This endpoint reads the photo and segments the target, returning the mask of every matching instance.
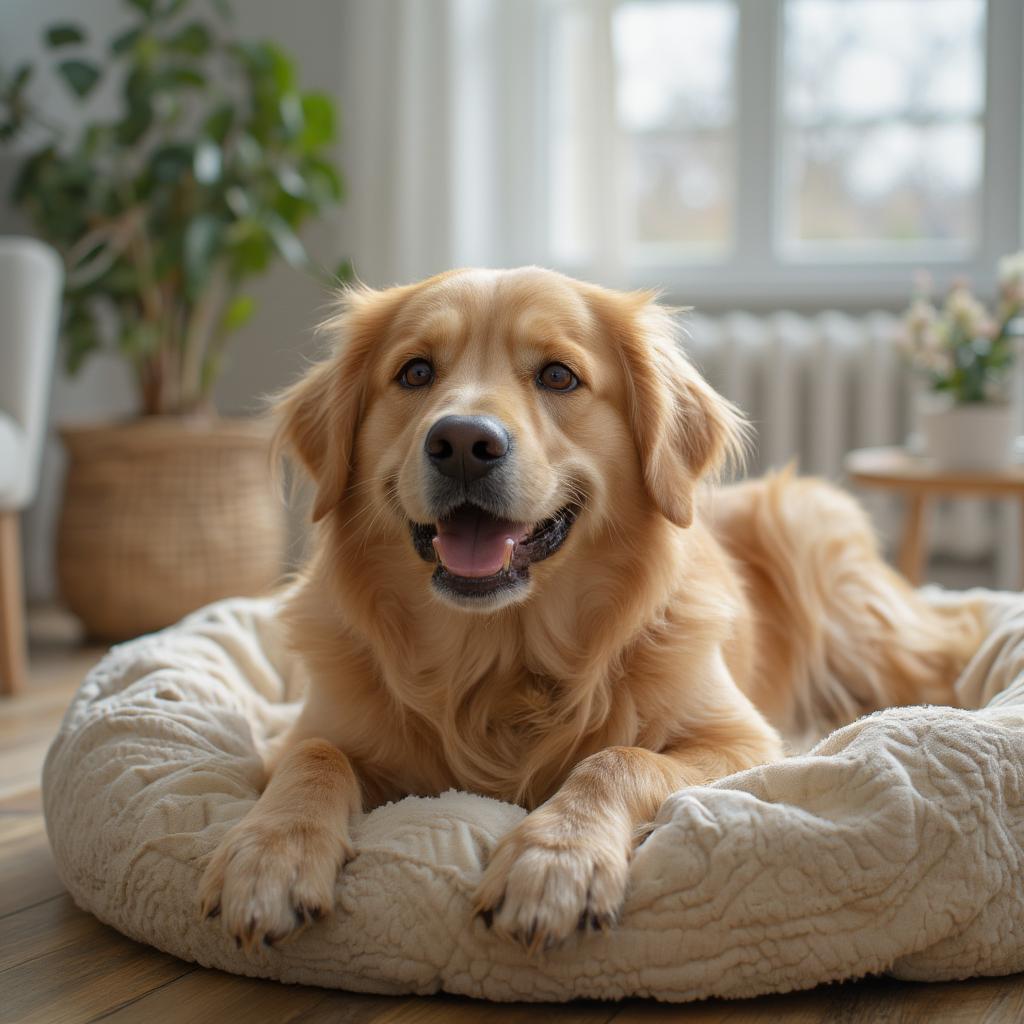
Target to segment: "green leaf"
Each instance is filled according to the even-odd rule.
[[[231,49],[241,60],[258,87],[277,96],[294,89],[296,85],[296,76],[294,63],[280,48],[268,41],[252,43],[234,43]]]
[[[272,66],[272,59],[266,44],[262,43],[236,42],[230,45],[230,52],[245,65],[246,69],[249,73],[260,72],[269,72]]]
[[[225,334],[234,332],[246,324],[254,314],[256,307],[256,302],[253,297],[246,295],[237,295],[229,304],[225,310],[220,322],[220,332]]]
[[[68,268],[69,276],[73,276],[76,286],[85,289],[92,285],[108,271],[117,253],[111,249],[115,244],[113,240],[108,237],[100,241],[90,250],[81,257],[74,266]]]
[[[187,292],[192,295],[198,295],[206,285],[216,256],[220,248],[223,235],[223,223],[217,218],[207,213],[193,219],[186,228],[184,243],[184,263]]]
[[[288,91],[282,95],[279,101],[278,108],[281,124],[287,139],[295,139],[301,136],[304,125],[304,119],[301,101],[299,95],[293,91]]]
[[[34,69],[32,65],[28,64],[23,64],[12,74],[8,89],[8,97],[12,99],[18,96],[25,88],[34,74]]]
[[[99,339],[94,331],[82,329],[68,331],[65,336],[66,340],[65,366],[69,375],[73,376],[78,373],[89,354],[101,347]]]
[[[305,160],[301,168],[309,185],[312,198],[319,203],[338,202],[344,197],[344,185],[340,174],[336,167],[328,161],[314,158]]]
[[[299,144],[306,150],[311,150],[333,142],[335,135],[335,109],[333,101],[326,94],[310,92],[301,95],[301,104],[304,123]]]
[[[205,76],[194,69],[181,66],[177,66],[164,69],[153,78],[154,87],[158,89],[172,89],[176,87],[187,87],[202,88],[208,83]]]
[[[88,300],[83,298],[73,299],[69,297],[66,303],[67,314],[62,334],[65,348],[65,364],[69,374],[75,375],[89,355],[101,347],[102,342],[96,327],[95,319],[87,304]]]
[[[296,88],[296,74],[294,62],[285,52],[273,44],[266,44],[270,52],[273,78],[279,95]]]
[[[173,143],[161,147],[155,151],[150,159],[149,168],[155,180],[167,184],[176,184],[181,177],[193,164],[193,148],[184,143]]]
[[[57,69],[69,87],[81,98],[87,96],[97,84],[101,76],[100,71],[91,63],[81,60],[67,60],[60,63]]]
[[[24,63],[6,79],[0,73],[0,108],[3,112],[3,120],[0,120],[0,140],[12,139],[24,128],[29,119],[31,111],[28,101],[24,94],[33,73],[33,66]]]
[[[186,4],[189,0],[164,0],[163,4],[158,5],[154,4],[157,17],[166,20],[173,18]]]
[[[273,254],[274,247],[269,235],[261,224],[251,219],[246,219],[232,226],[229,232],[231,271],[233,278],[237,280],[245,276],[265,270]]]
[[[136,44],[143,35],[145,31],[144,27],[140,26],[128,30],[115,37],[111,43],[110,49],[113,54],[122,54],[134,48]]]
[[[235,114],[235,106],[230,103],[225,103],[216,109],[205,121],[203,125],[203,134],[211,138],[218,143],[223,143],[227,136],[234,122]]]
[[[107,273],[103,275],[100,281],[102,288],[115,296],[130,297],[137,297],[140,290],[140,276],[139,269],[134,262],[125,259],[121,259],[115,263]]]
[[[334,278],[339,284],[346,285],[350,285],[354,283],[356,278],[354,265],[351,258],[345,258],[339,263],[334,272]]]
[[[201,22],[195,21],[186,25],[168,40],[166,44],[167,48],[173,51],[185,53],[195,56],[199,56],[208,52],[212,44],[212,36],[208,28]]]
[[[239,219],[245,218],[251,214],[253,205],[249,195],[242,186],[232,185],[225,192],[225,200],[232,213]]]
[[[222,169],[222,155],[220,147],[210,139],[201,139],[197,144],[193,158],[193,172],[197,182],[203,185],[211,185],[220,180]]]
[[[92,158],[101,150],[108,146],[113,134],[110,126],[103,123],[93,123],[86,128],[83,134],[81,142],[81,151],[87,157]]]
[[[127,3],[147,15],[151,15],[153,13],[154,5],[154,0],[127,0]]]
[[[283,218],[274,213],[266,213],[264,217],[264,223],[276,249],[283,258],[292,266],[299,269],[306,269],[309,264],[309,259],[304,246],[300,239]]]
[[[123,94],[128,104],[136,104],[149,103],[153,89],[153,79],[148,70],[135,66],[124,80]]]
[[[37,191],[37,183],[41,174],[45,168],[56,160],[57,156],[55,147],[51,145],[44,148],[29,156],[21,166],[12,184],[11,197],[15,205],[22,205],[29,195]]]
[[[123,144],[133,145],[139,141],[152,124],[154,112],[152,107],[148,100],[138,100],[129,103],[125,117],[117,125],[117,140]]]
[[[52,26],[47,30],[45,38],[48,45],[54,49],[62,46],[81,43],[87,39],[83,30],[74,24],[66,23]]]
[[[297,199],[305,199],[309,192],[305,179],[292,167],[285,165],[277,169],[277,181],[284,192]]]
[[[313,209],[308,201],[304,199],[298,199],[280,190],[275,197],[271,207],[293,230],[297,230]]]
[[[240,163],[244,169],[250,172],[262,171],[264,167],[264,153],[263,148],[253,136],[247,132],[243,132],[238,137],[236,143],[236,152]]]

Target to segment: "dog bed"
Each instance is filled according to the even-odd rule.
[[[198,919],[195,893],[206,856],[257,799],[262,773],[258,747],[296,714],[300,685],[296,664],[280,645],[272,600],[231,600],[212,605],[170,629],[114,648],[84,681],[49,752],[43,776],[46,820],[60,875],[78,904],[121,932],[187,960],[241,974],[377,993],[455,993],[497,1000],[648,997],[674,1001],[780,992],[882,971],[902,979],[943,980],[1024,970],[1024,658],[1024,598],[976,592],[988,608],[988,638],[957,684],[961,703],[977,711],[915,707],[879,712],[838,731],[805,755],[673,795],[661,808],[654,833],[636,852],[623,922],[608,934],[574,936],[564,947],[535,958],[491,933],[471,913],[471,896],[490,848],[525,812],[518,807],[463,793],[401,800],[363,816],[352,833],[359,853],[337,883],[335,913],[283,947],[246,954],[213,922]]]

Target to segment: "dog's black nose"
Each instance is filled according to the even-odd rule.
[[[497,419],[487,416],[466,416],[448,415],[439,420],[430,428],[425,441],[425,450],[430,460],[442,474],[463,482],[470,482],[480,478],[502,461],[509,450],[510,442],[507,430]]]

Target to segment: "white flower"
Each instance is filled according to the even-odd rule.
[[[1003,257],[999,262],[998,271],[1000,284],[1006,287],[1018,287],[1024,280],[1024,250]]]
[[[979,337],[989,320],[986,310],[975,298],[966,285],[961,284],[953,287],[949,293],[945,306],[945,313],[950,319],[954,325],[970,338]]]
[[[904,356],[916,364],[921,365],[925,353],[938,351],[942,346],[942,340],[938,328],[938,312],[932,303],[922,297],[914,300],[904,317],[903,328],[897,339],[897,343]]]

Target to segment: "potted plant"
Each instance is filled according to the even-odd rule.
[[[900,341],[901,349],[926,389],[918,411],[926,454],[947,467],[965,469],[999,468],[1012,461],[1017,421],[1011,395],[1011,377],[1016,355],[1016,343],[1024,322],[1021,318],[1024,305],[1024,252],[1004,258],[1000,264],[1000,295],[994,316],[975,297],[966,283],[954,282],[940,308],[933,302],[930,278],[920,274],[914,299],[905,315]]]
[[[58,571],[65,599],[92,634],[119,638],[166,625],[196,606],[229,594],[259,592],[277,579],[283,565],[284,517],[268,479],[268,432],[262,421],[218,419],[210,401],[229,339],[255,312],[256,298],[245,286],[279,257],[305,270],[310,263],[297,231],[303,223],[342,199],[342,180],[328,153],[335,135],[335,109],[328,95],[300,90],[293,61],[274,44],[235,39],[226,0],[125,0],[126,23],[97,53],[83,26],[59,23],[45,31],[53,75],[83,107],[73,129],[52,125],[33,108],[31,93],[40,69],[27,64],[0,78],[0,141],[17,141],[21,158],[12,198],[65,258],[67,277],[63,330],[65,363],[72,374],[97,350],[114,349],[130,363],[138,386],[139,416],[131,421],[63,430],[70,461],[58,541]],[[115,117],[96,116],[88,101],[100,89],[121,95]]]

